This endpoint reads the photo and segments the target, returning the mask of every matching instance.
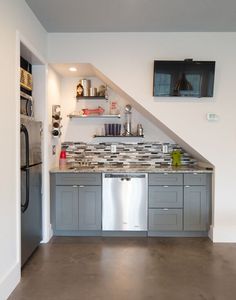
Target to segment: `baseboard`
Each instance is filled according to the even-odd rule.
[[[21,273],[21,268],[19,263],[17,263],[0,282],[0,300],[6,300],[15,288],[20,281]]]
[[[48,243],[51,239],[53,237],[53,233],[52,226],[53,225],[49,224],[46,235],[43,236],[43,241],[42,239],[41,243]]]
[[[102,231],[102,236],[105,237],[147,237],[147,231]]]
[[[148,234],[149,237],[206,237],[208,236],[207,232],[203,231],[195,231],[197,232],[191,231],[149,231]]]
[[[89,237],[102,236],[102,232],[100,230],[94,231],[96,230],[92,231],[88,230],[84,231],[69,231],[63,230],[61,231],[57,230],[59,231],[54,231],[54,236],[66,236],[83,237]]]
[[[236,241],[236,226],[221,227],[219,226],[213,226],[212,229],[212,239],[214,243],[235,243]]]

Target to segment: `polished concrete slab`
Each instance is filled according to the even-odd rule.
[[[9,298],[9,300],[124,300],[196,300],[236,300],[236,244],[212,244],[208,238],[143,238],[65,237],[55,237],[47,244],[41,245],[23,269],[21,282]]]

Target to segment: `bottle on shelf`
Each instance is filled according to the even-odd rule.
[[[142,124],[138,124],[137,127],[137,136],[143,136],[143,129]]]
[[[116,101],[111,101],[110,106],[110,113],[111,115],[115,115],[118,114],[118,110],[117,103]]]
[[[76,92],[77,97],[79,97],[83,96],[83,87],[81,83],[80,82],[77,86],[77,90],[76,88],[77,94]]]

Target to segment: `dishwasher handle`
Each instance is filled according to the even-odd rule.
[[[108,173],[110,174],[104,174],[104,178],[117,178],[123,180],[121,181],[125,180],[129,181],[133,178],[146,178],[146,174],[134,174],[136,173],[129,174],[131,173],[125,174],[114,174]]]
[[[131,178],[129,177],[123,177],[119,179],[122,181],[126,180],[127,181],[131,181]]]

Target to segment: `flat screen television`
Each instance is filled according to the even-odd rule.
[[[153,97],[213,97],[214,82],[215,66],[215,61],[194,61],[191,59],[187,59],[183,61],[177,61],[155,60],[154,63],[153,93]]]

